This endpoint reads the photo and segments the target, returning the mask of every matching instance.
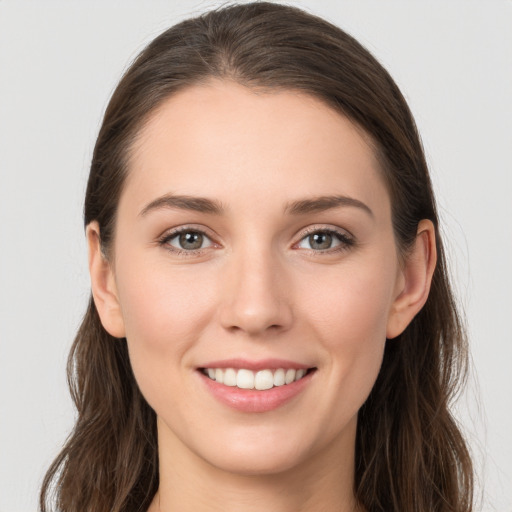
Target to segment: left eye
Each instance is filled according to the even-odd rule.
[[[298,247],[300,248],[318,251],[324,251],[343,245],[347,245],[350,243],[348,237],[336,232],[324,230],[325,231],[317,231],[306,236],[299,242]]]
[[[183,231],[170,236],[166,241],[167,244],[177,249],[190,251],[202,249],[212,245],[211,241],[205,234],[198,231],[189,230]]]

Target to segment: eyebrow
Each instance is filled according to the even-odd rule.
[[[171,209],[181,209],[216,215],[221,215],[225,210],[221,202],[207,198],[184,195],[167,194],[153,200],[142,209],[138,216],[146,216],[150,211],[168,208]],[[373,219],[374,215],[371,209],[364,203],[357,199],[346,196],[335,195],[333,196],[322,196],[298,200],[288,203],[285,207],[284,212],[293,215],[301,215],[311,213],[317,213],[331,209],[342,207],[356,207],[368,213]]]
[[[166,194],[152,201],[143,208],[139,214],[139,216],[144,216],[154,210],[169,208],[170,209],[181,209],[194,211],[211,214],[219,215],[223,213],[224,209],[220,202],[206,198],[183,195]]]
[[[359,200],[351,197],[340,195],[334,195],[332,196],[323,196],[299,200],[288,203],[285,208],[285,212],[289,213],[293,215],[298,215],[310,213],[316,213],[339,207],[353,207],[361,209],[373,218],[374,216],[373,212],[366,204]]]

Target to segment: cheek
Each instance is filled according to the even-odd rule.
[[[210,315],[214,310],[214,296],[209,290],[213,289],[190,268],[183,269],[159,263],[149,265],[141,260],[139,265],[135,256],[128,261],[120,257],[116,267],[116,279],[132,366],[142,390],[146,380],[157,386],[159,377],[167,380],[178,373],[170,371],[183,364],[184,356],[206,326]]]
[[[392,271],[384,275],[375,271],[360,272],[356,270],[352,272],[350,267],[346,271],[327,275],[324,281],[324,286],[317,280],[314,293],[310,293],[304,310],[308,312],[313,324],[323,332],[323,338],[333,349],[341,344],[351,345],[354,349],[371,342],[375,339],[384,340],[385,338],[388,315],[392,305],[393,289]]]
[[[173,338],[178,340],[183,339],[190,328],[201,325],[201,317],[211,308],[213,295],[208,291],[212,287],[192,269],[157,263],[151,264],[141,261],[139,265],[135,259],[125,263],[121,258],[116,267],[116,281],[125,325],[128,333],[144,342],[157,344]]]
[[[374,384],[380,369],[386,340],[386,331],[388,315],[392,305],[393,287],[393,269],[386,273],[370,270],[379,266],[369,268],[366,272],[350,271],[331,276],[325,283],[329,293],[315,292],[303,309],[308,312],[308,327],[322,344],[328,363],[329,378],[334,390],[340,390],[331,397],[333,402],[342,401],[344,407],[336,409],[355,414],[366,399]],[[332,403],[335,408],[339,403]]]

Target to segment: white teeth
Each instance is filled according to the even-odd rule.
[[[228,386],[236,386],[237,384],[237,374],[235,370],[231,368],[229,368],[225,370],[223,383]]]
[[[273,381],[273,373],[269,370],[263,370],[257,372],[254,380],[254,387],[258,390],[264,390],[272,388],[274,384]]]
[[[274,386],[281,386],[285,384],[285,374],[284,369],[279,369],[275,371],[274,376]]]
[[[285,383],[288,384],[289,384],[295,380],[296,371],[293,369],[288,369],[286,372],[285,379]]]
[[[244,389],[266,390],[271,388],[290,384],[295,381],[299,380],[305,376],[308,371],[304,369],[286,369],[281,368],[274,371],[270,369],[261,370],[256,372],[246,369],[240,369],[238,370],[231,368],[224,369],[220,368],[206,368],[203,372],[208,375],[211,379],[228,386]]]
[[[239,369],[237,375],[237,387],[244,389],[254,389],[254,372],[246,369]]]

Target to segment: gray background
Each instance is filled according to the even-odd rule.
[[[176,21],[214,6],[220,2],[176,1],[102,2],[0,0],[0,512],[36,511],[37,493],[44,473],[73,424],[74,414],[65,379],[65,359],[88,298],[89,288],[81,214],[88,164],[104,107],[125,66],[147,42]],[[468,389],[457,405],[457,414],[471,442],[477,465],[482,510],[512,512],[512,292],[512,2],[505,0],[457,1],[351,1],[305,0],[288,2],[324,16],[356,36],[380,59],[397,81],[409,101],[422,134],[444,222],[444,231],[457,291],[468,320],[474,371]]]

